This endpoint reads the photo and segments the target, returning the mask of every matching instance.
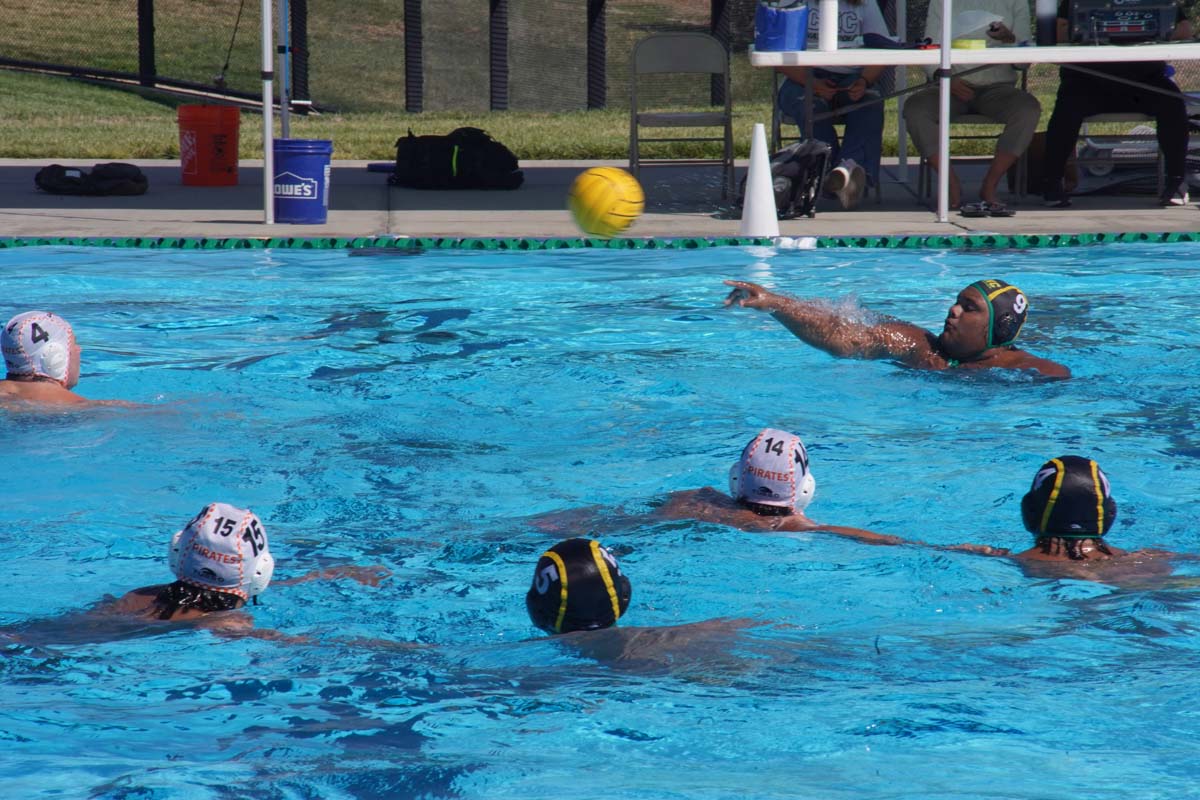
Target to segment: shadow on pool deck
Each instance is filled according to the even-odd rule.
[[[16,237],[347,237],[378,236],[507,237],[580,236],[564,204],[569,184],[582,169],[599,164],[622,166],[624,162],[523,162],[526,183],[517,191],[420,191],[389,187],[385,173],[369,171],[366,162],[333,162],[331,202],[327,223],[314,225],[263,225],[262,162],[245,161],[240,165],[239,185],[226,187],[183,187],[178,161],[136,161],[150,179],[150,191],[139,197],[85,197],[48,195],[34,187],[34,173],[52,161],[0,160],[0,235]],[[867,236],[1078,233],[1200,232],[1200,211],[1195,203],[1183,208],[1162,209],[1147,195],[1085,196],[1068,209],[1043,209],[1039,197],[1009,198],[1014,217],[970,219],[952,213],[948,223],[938,223],[934,211],[916,199],[916,167],[910,165],[907,182],[899,180],[899,166],[886,162],[882,204],[869,197],[857,211],[841,211],[832,200],[823,200],[815,218],[782,221],[783,236]],[[628,232],[635,237],[730,237],[739,235],[739,219],[730,202],[721,203],[718,171],[706,168],[668,167],[642,171],[647,210]],[[969,193],[982,169],[968,164],[962,173]],[[62,159],[56,162],[90,168],[96,161]]]

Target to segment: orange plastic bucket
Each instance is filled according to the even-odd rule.
[[[240,113],[238,107],[211,105],[180,105],[177,110],[180,142],[180,154],[183,184],[193,186],[219,186],[236,185],[238,181],[238,162]]]

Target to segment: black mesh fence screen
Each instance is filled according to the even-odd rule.
[[[755,0],[335,0],[310,3],[292,0],[293,10],[306,15],[298,29],[307,33],[307,97],[320,107],[341,111],[420,110],[483,112],[492,109],[563,111],[594,107],[625,108],[628,103],[629,64],[634,43],[651,33],[665,31],[710,31],[727,40],[733,57],[733,102],[767,102],[771,92],[770,72],[750,67],[746,49],[752,41]],[[30,65],[133,80],[149,77],[162,83],[217,87],[251,98],[260,94],[260,1],[248,0],[5,0],[0,3],[0,64]],[[646,101],[699,106],[719,99],[704,81],[666,80],[647,87]],[[1040,64],[1029,71],[1029,88],[1049,102],[1058,84],[1058,67]],[[908,0],[904,38],[911,40],[923,34],[926,0]],[[1179,62],[1175,79],[1186,90],[1200,90],[1200,62]],[[909,86],[926,81],[922,71],[909,69]],[[895,9],[887,2],[884,14],[894,27]],[[421,18],[413,31],[408,16]]]
[[[307,20],[308,36],[308,98],[320,106],[345,111],[403,111],[406,106],[405,35],[404,4],[396,0],[358,0],[354,2],[325,2],[309,0]]]
[[[485,0],[441,0],[423,3],[423,15],[425,111],[457,110],[475,112],[487,111],[490,106],[489,59],[489,3]]]
[[[0,5],[0,55],[13,60],[67,66],[86,66],[105,71],[138,74],[138,28],[137,3],[130,0],[5,0]]]
[[[557,111],[583,109],[587,104],[587,24],[586,3],[579,0],[509,0],[509,30],[510,108],[518,110],[536,110]]]
[[[654,5],[634,0],[611,0],[608,4],[608,21],[609,43],[607,64],[609,77],[608,100],[610,106],[628,107],[630,71],[633,49],[637,41],[652,33],[678,31],[709,32],[711,7],[708,0],[690,0]],[[710,103],[710,84],[706,76],[644,75],[639,82],[639,101],[643,110],[682,105],[704,105]]]
[[[253,95],[261,92],[260,70],[261,60],[261,8],[257,0],[207,0],[203,3],[156,0],[154,4],[155,60],[158,74],[174,80],[205,85],[224,86],[235,91]]]

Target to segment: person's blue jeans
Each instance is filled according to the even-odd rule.
[[[837,116],[814,120],[812,128],[813,137],[831,146],[831,164],[835,165],[842,160],[852,159],[863,167],[872,186],[877,184],[881,158],[884,115],[883,102],[874,102]],[[805,127],[805,98],[804,85],[786,79],[778,91],[778,103],[780,110],[796,122],[802,134]],[[830,104],[818,96],[813,97],[813,112],[815,118],[853,103],[845,92],[838,92]],[[839,87],[848,87],[860,77],[861,71],[850,73],[835,73],[815,68],[813,72],[813,80],[829,79],[836,82]],[[834,126],[835,119],[845,123],[844,135],[840,143]],[[859,102],[880,97],[874,89],[868,89]]]

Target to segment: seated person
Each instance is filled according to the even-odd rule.
[[[1029,576],[1043,578],[1069,578],[1123,585],[1134,585],[1169,576],[1173,570],[1169,560],[1194,557],[1155,549],[1146,549],[1130,552],[1109,545],[1103,537],[1110,531],[1117,514],[1117,506],[1112,497],[1109,479],[1094,460],[1072,455],[1065,455],[1048,461],[1040,467],[1021,503],[1023,525],[1036,538],[1033,547],[1017,552],[984,545],[956,545],[946,549],[967,551],[984,555],[1012,558]]]
[[[878,184],[885,108],[882,102],[873,102],[837,115],[837,119],[845,123],[844,137],[840,144],[834,126],[835,118],[829,113],[850,105],[880,96],[873,86],[886,67],[882,66],[852,67],[813,67],[813,137],[830,145],[833,168],[825,180],[825,189],[837,196],[843,208],[852,209],[858,206],[866,187]],[[839,0],[838,48],[845,49],[862,47],[862,36],[871,33],[891,38],[876,0]],[[809,67],[776,67],[787,78],[778,92],[778,104],[781,111],[796,122],[802,134],[805,130],[805,90]],[[808,49],[816,49],[819,41],[819,7],[810,4],[808,23]]]
[[[971,215],[1009,216],[1012,212],[998,200],[997,191],[1000,180],[1028,146],[1037,127],[1041,111],[1040,103],[1033,95],[1017,87],[1018,71],[1006,63],[979,68],[956,66],[950,82],[950,122],[965,114],[980,114],[1005,126],[997,141],[995,152],[979,189],[980,202],[962,207]],[[904,103],[904,116],[908,131],[919,153],[934,170],[939,169],[939,118],[940,92],[936,81],[932,87],[916,93]],[[989,46],[1010,46],[1030,40],[1030,10],[1026,0],[966,0],[955,6],[955,12],[987,12],[1001,17],[1001,21],[992,23],[985,32]],[[933,42],[940,43],[942,24],[941,3],[929,4],[925,33]],[[962,187],[952,169],[949,178],[949,205],[957,209],[962,201]],[[958,73],[968,70],[969,74],[957,78]],[[927,71],[932,78],[934,68],[928,66]],[[963,31],[964,36],[977,31]]]
[[[1106,113],[1139,113],[1155,118],[1157,138],[1164,164],[1165,180],[1159,204],[1165,207],[1187,205],[1189,201],[1185,164],[1189,138],[1189,127],[1186,105],[1178,86],[1166,75],[1166,63],[1162,61],[1145,62],[1115,62],[1082,64],[1087,69],[1139,83],[1141,87],[1106,79],[1074,69],[1067,65],[1060,67],[1060,84],[1046,133],[1044,171],[1044,202],[1047,207],[1069,207],[1070,201],[1062,183],[1067,162],[1075,149],[1081,125],[1086,117]],[[1192,39],[1192,26],[1179,5],[1172,40]],[[1060,43],[1069,39],[1068,2],[1064,0],[1059,4],[1057,36]]]

